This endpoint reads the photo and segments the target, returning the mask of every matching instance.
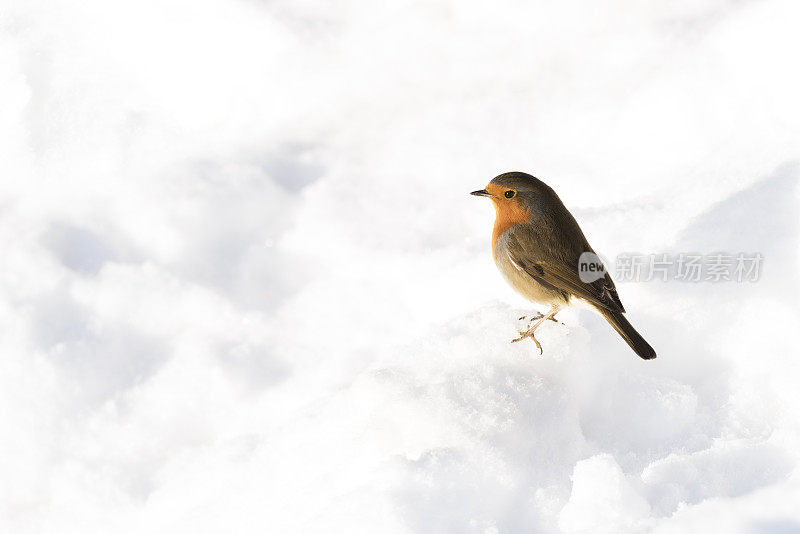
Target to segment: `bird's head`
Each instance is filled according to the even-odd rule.
[[[523,172],[509,172],[497,176],[491,180],[485,189],[471,192],[472,195],[490,197],[499,213],[528,212],[552,190],[545,184],[533,176]]]

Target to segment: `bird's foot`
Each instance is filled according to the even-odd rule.
[[[536,328],[534,327],[525,332],[520,332],[520,337],[512,340],[511,343],[517,342],[529,337],[533,340],[537,347],[540,351],[540,355],[543,354],[542,346],[539,341],[535,338],[534,334]]]
[[[512,343],[520,341],[529,337],[533,340],[540,352],[540,354],[543,354],[543,348],[539,341],[536,339],[534,334],[537,328],[547,320],[551,320],[555,322],[559,322],[555,318],[555,316],[559,310],[559,306],[553,306],[547,314],[536,313],[538,314],[530,320],[528,331],[520,332],[520,337],[512,340]],[[520,320],[525,319],[524,315]]]

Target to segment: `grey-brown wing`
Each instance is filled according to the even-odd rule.
[[[555,288],[585,300],[598,307],[620,312],[625,312],[610,275],[606,272],[604,277],[589,283],[582,282],[579,273],[579,260],[582,252],[593,252],[573,218],[566,224],[573,223],[575,227],[568,230],[558,227],[549,227],[544,223],[520,225],[509,232],[507,249],[510,258],[518,268],[541,283]]]

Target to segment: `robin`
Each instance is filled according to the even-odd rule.
[[[656,358],[656,352],[633,327],[623,315],[625,311],[612,280],[586,239],[577,222],[561,201],[553,189],[535,177],[523,172],[508,172],[495,177],[486,187],[470,194],[490,198],[494,204],[496,215],[492,238],[492,250],[495,262],[508,283],[518,292],[533,302],[550,305],[549,312],[536,316],[529,329],[511,342],[516,342],[528,338],[532,339],[542,354],[542,346],[534,335],[537,328],[547,320],[553,320],[560,309],[577,299],[588,304],[603,316],[637,354],[644,359]],[[587,260],[600,267],[591,273],[581,271]]]

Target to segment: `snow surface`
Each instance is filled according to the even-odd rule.
[[[797,347],[800,144],[799,4],[793,1],[559,2],[149,0],[0,2],[0,532],[698,532],[800,532],[800,361]],[[530,343],[508,344],[530,306],[506,287],[489,256],[490,205],[467,194],[508,169],[531,171],[555,187],[598,251],[612,258],[622,252],[762,252],[764,273],[759,283],[619,283],[629,317],[658,351],[658,360],[641,362],[599,317],[569,310],[540,332],[544,357]]]

